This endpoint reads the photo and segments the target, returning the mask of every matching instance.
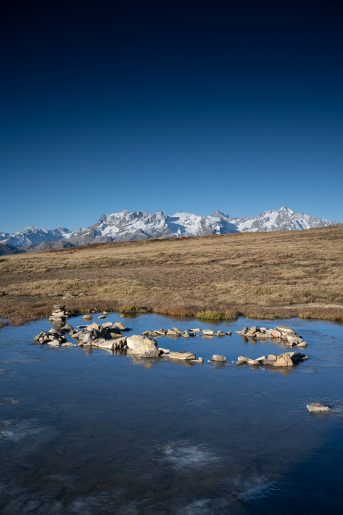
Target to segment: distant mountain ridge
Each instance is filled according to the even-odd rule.
[[[28,227],[16,232],[8,233],[0,232],[0,242],[13,247],[20,248],[25,248],[38,245],[44,243],[48,242],[57,241],[66,238],[73,233],[70,230],[65,228],[49,229],[39,229],[35,227]]]
[[[336,223],[332,221],[293,211],[287,207],[282,207],[276,210],[266,211],[254,217],[231,217],[223,212],[217,211],[211,215],[203,216],[185,212],[178,212],[173,215],[167,215],[163,211],[152,213],[137,211],[133,212],[127,211],[115,212],[101,217],[99,221],[87,228],[72,232],[68,228],[46,229],[39,229],[35,227],[31,227],[12,233],[0,232],[0,244],[21,250],[46,250],[56,248],[63,248],[95,243],[119,241],[142,240],[157,238],[171,238],[201,236],[245,232],[257,232],[302,230],[319,227],[324,227]]]

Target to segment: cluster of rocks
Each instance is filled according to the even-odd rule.
[[[64,332],[53,328],[52,328],[47,332],[40,332],[34,339],[37,343],[42,344],[47,344],[51,346],[57,347],[62,346],[73,346],[74,344],[67,342],[67,340]]]
[[[246,327],[236,333],[246,338],[255,340],[262,339],[269,339],[276,340],[286,345],[291,347],[295,346],[300,347],[306,347],[308,343],[290,327],[283,327],[277,326],[273,328],[269,328],[253,326],[251,327]]]
[[[70,336],[74,339],[78,340],[78,347],[94,347],[106,350],[121,350],[125,348],[126,342],[126,338],[122,334],[127,328],[120,322],[106,322],[101,325],[94,323],[84,326],[79,326],[77,330],[70,331]]]
[[[223,337],[227,335],[231,336],[231,331],[224,332],[223,330],[216,331],[209,329],[203,329],[197,328],[182,330],[176,327],[172,327],[174,328],[168,329],[148,330],[143,333],[145,336],[152,337],[168,336],[171,337],[180,337],[187,338],[194,337],[200,334],[204,336],[208,336],[215,337],[213,336]]]
[[[246,364],[256,366],[266,366],[266,365],[274,367],[291,367],[309,358],[304,354],[296,352],[287,352],[282,354],[278,355],[271,354],[266,356],[262,356],[258,358],[254,359],[249,358],[244,356],[239,356],[237,362],[238,365]]]
[[[203,363],[203,359],[190,352],[176,352],[163,348],[158,348],[157,344],[155,340],[144,335],[133,335],[126,338],[123,334],[127,329],[122,322],[105,322],[102,324],[93,323],[88,325],[79,325],[76,330],[70,324],[65,324],[66,316],[62,316],[62,313],[66,313],[63,306],[54,306],[53,316],[49,319],[54,323],[59,320],[61,325],[59,329],[53,328],[46,332],[40,332],[35,338],[36,342],[42,344],[48,344],[55,347],[66,346],[77,346],[67,341],[67,335],[76,340],[79,347],[96,348],[112,351],[126,351],[127,354],[140,358],[166,358],[191,362]],[[92,316],[84,315],[84,319]]]
[[[79,347],[93,347],[111,351],[120,350],[140,358],[165,358],[203,363],[203,359],[190,352],[178,352],[158,347],[156,342],[151,336],[158,337],[162,336],[181,337],[189,338],[201,334],[209,337],[231,335],[230,331],[226,332],[195,328],[186,330],[177,328],[146,331],[141,335],[133,335],[126,338],[123,334],[127,329],[122,322],[106,322],[102,324],[94,323],[87,325],[79,325],[75,330],[71,325],[66,323],[68,315],[64,305],[55,305],[49,320],[54,324],[59,323],[59,328],[52,327],[48,332],[41,332],[34,338],[37,343],[55,346],[74,346],[75,344],[68,342],[66,335],[76,340]],[[306,342],[291,328],[278,326],[270,329],[255,326],[244,328],[239,334],[247,338],[258,339],[268,338],[277,339],[291,346],[305,346]],[[271,354],[254,359],[243,356],[238,357],[237,364],[246,364],[255,366],[268,365],[274,367],[291,367],[308,358],[304,354],[293,352],[288,352],[278,355]],[[227,360],[226,356],[214,354],[210,362],[225,363]],[[104,312],[98,318],[107,317],[108,313]],[[84,315],[84,319],[92,318],[92,314]]]
[[[78,341],[78,346],[83,347],[96,347],[108,350],[124,349],[126,344],[126,339],[122,333],[127,330],[122,322],[106,322],[101,325],[95,323],[88,325],[82,325],[75,329],[70,325],[66,323],[68,313],[63,305],[55,305],[49,319],[53,326],[48,332],[40,332],[34,339],[37,343],[44,344],[48,344],[55,347],[64,346],[75,346],[77,345],[67,341],[67,335]]]

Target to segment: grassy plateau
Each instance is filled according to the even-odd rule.
[[[251,233],[172,240],[155,240],[95,245],[64,250],[3,256],[0,259],[0,315],[14,324],[49,316],[53,304],[62,303],[72,312],[87,312],[91,310],[118,310],[127,314],[148,311],[178,316],[188,316],[211,320],[230,319],[242,315],[254,318],[276,318],[296,316],[330,320],[343,321],[343,226],[332,226],[326,228],[289,232]]]

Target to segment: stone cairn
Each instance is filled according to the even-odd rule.
[[[49,319],[53,327],[47,332],[40,332],[35,338],[35,342],[42,344],[48,344],[55,347],[62,346],[71,346],[71,344],[67,342],[66,334],[73,328],[68,324],[66,322],[68,315],[64,305],[54,305],[53,308],[52,313]]]
[[[52,325],[57,325],[64,326],[68,315],[65,309],[65,305],[54,305],[53,308],[51,315],[49,319],[52,323]]]

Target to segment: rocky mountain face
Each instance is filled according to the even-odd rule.
[[[302,230],[306,229],[326,226],[335,223],[330,221],[302,213],[296,212],[286,207],[281,207],[280,209],[271,211],[266,211],[255,217],[237,218],[231,218],[231,222],[236,226],[239,232],[257,232],[293,230]]]
[[[168,215],[163,212],[149,213],[139,211],[135,212],[123,211],[102,216],[98,222],[88,228],[73,232],[65,228],[60,228],[51,230],[32,227],[15,233],[0,233],[0,244],[23,250],[43,250],[65,248],[93,243],[119,241],[142,240],[156,238],[173,238],[244,232],[262,232],[271,231],[302,230],[317,227],[322,227],[335,223],[305,214],[295,212],[285,206],[277,210],[266,211],[255,217],[234,218],[224,213],[217,211],[211,215],[202,216],[184,212]]]
[[[39,229],[35,227],[30,227],[22,229],[20,232],[8,233],[0,232],[0,243],[12,246],[21,249],[27,249],[31,247],[35,247],[40,244],[48,242],[61,240],[69,237],[72,233],[68,228],[48,229]]]

